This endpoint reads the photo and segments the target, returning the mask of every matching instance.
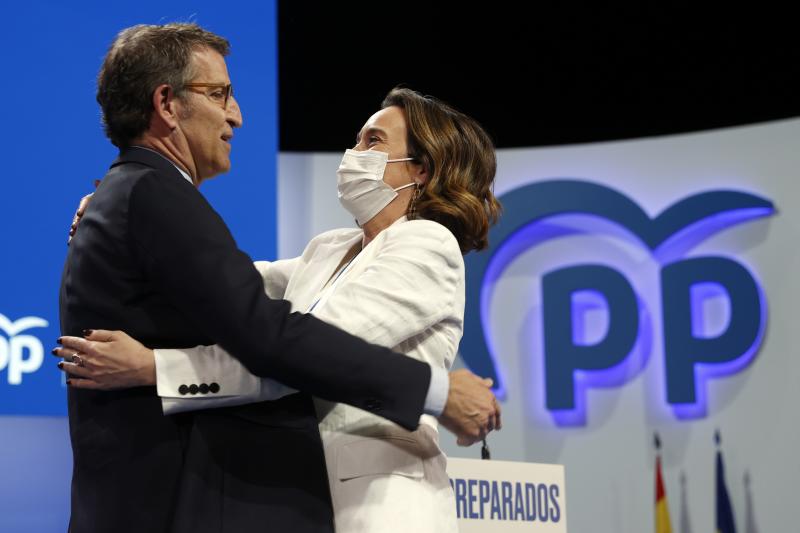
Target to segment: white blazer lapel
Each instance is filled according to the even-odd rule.
[[[332,241],[318,244],[304,260],[303,272],[295,274],[291,280],[302,280],[300,284],[290,282],[284,297],[292,303],[292,310],[305,313],[309,308],[319,297],[331,276],[343,257],[350,248],[364,236],[359,233],[346,239],[336,239]]]
[[[309,305],[305,312],[319,311],[324,306],[328,299],[334,295],[338,287],[345,285],[351,279],[357,278],[369,265],[382,248],[388,235],[387,231],[382,231],[344,268],[345,270],[328,284],[324,285],[319,289],[319,293]],[[337,253],[333,254],[340,262],[343,255],[358,241],[354,238],[341,244],[341,248],[337,248]],[[404,216],[394,222],[391,226],[405,222],[408,218]],[[339,263],[335,262],[332,267],[328,266],[328,271],[332,273]]]

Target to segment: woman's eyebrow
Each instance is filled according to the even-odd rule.
[[[362,133],[365,135],[368,135],[372,133],[376,133],[384,138],[388,138],[388,135],[385,129],[375,126],[368,128],[362,132],[362,131],[358,131],[356,138],[356,143],[359,143],[362,137]]]

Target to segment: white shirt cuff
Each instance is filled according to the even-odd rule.
[[[449,373],[443,368],[431,366],[431,378],[428,391],[425,402],[424,409],[424,413],[436,417],[441,415],[445,407],[449,391]]]

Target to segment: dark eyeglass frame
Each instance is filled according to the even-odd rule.
[[[191,89],[194,88],[220,88],[225,90],[225,96],[224,101],[222,105],[223,109],[227,109],[228,103],[233,95],[233,89],[232,84],[208,83],[185,83],[182,87]],[[194,91],[197,92],[202,92],[200,91]]]

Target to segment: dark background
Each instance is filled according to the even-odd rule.
[[[280,150],[285,151],[340,151],[352,145],[357,131],[393,86],[400,84],[440,98],[479,120],[490,133],[499,147],[536,146],[630,138],[701,130],[799,116],[800,40],[796,18],[765,5],[733,8],[730,4],[716,11],[658,6],[624,10],[592,6],[493,2],[471,7],[467,3],[405,2],[387,3],[302,2],[278,1],[279,57]]]

